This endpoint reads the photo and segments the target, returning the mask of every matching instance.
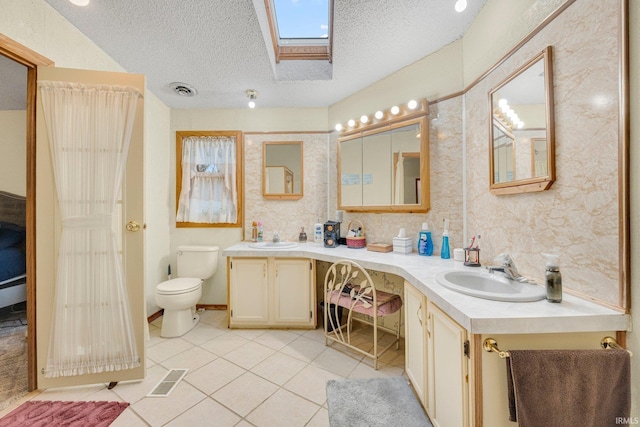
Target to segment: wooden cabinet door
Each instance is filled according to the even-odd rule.
[[[249,324],[256,325],[267,324],[269,320],[269,300],[268,296],[269,292],[267,271],[268,265],[266,258],[232,258],[230,268],[230,287],[229,291],[230,313],[230,325],[236,325]]]
[[[426,408],[427,404],[426,373],[427,373],[426,332],[426,297],[409,283],[405,282],[404,291],[405,337],[405,366],[406,372],[422,405]]]
[[[273,323],[278,325],[285,324],[300,326],[316,324],[313,313],[315,295],[312,278],[314,274],[313,261],[308,259],[297,259],[275,258],[272,265],[273,283]]]
[[[465,342],[467,338],[466,330],[459,325],[432,303],[428,302],[429,337],[428,342],[429,369],[427,377],[433,392],[429,397],[431,404],[429,414],[434,427],[465,427],[469,425],[468,360],[465,354]]]

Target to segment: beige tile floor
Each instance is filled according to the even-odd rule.
[[[322,329],[310,330],[231,330],[226,327],[227,311],[204,311],[197,326],[182,337],[166,339],[160,337],[161,318],[150,324],[150,339],[147,343],[147,375],[144,381],[119,383],[114,389],[108,391],[106,384],[82,387],[48,389],[32,397],[32,400],[104,400],[129,402],[130,406],[113,422],[112,427],[163,426],[258,426],[329,426],[325,389],[327,380],[341,378],[363,378],[404,375],[404,346],[401,341],[399,352],[393,347],[383,355],[378,371],[374,370],[371,360],[353,352],[339,351],[337,344],[326,348]],[[171,368],[189,368],[188,373],[168,397],[162,398],[145,397]],[[357,331],[362,339],[371,331],[364,328]]]

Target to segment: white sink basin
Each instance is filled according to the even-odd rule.
[[[461,271],[455,270],[441,273],[436,276],[436,281],[442,286],[460,293],[476,297],[481,298],[499,301],[516,302],[528,302],[541,300],[546,297],[546,292],[543,286],[529,283],[522,283],[508,279],[498,274],[493,274],[486,271]]]
[[[293,242],[282,241],[278,242],[266,241],[258,242],[249,244],[249,247],[257,249],[287,249],[297,247],[298,245],[297,243]]]

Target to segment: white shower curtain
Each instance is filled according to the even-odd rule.
[[[183,138],[182,143],[182,182],[176,218],[177,222],[210,223],[236,223],[238,211],[238,198],[236,190],[236,141],[234,137],[220,136],[194,136]]]
[[[52,158],[57,195],[62,218],[62,230],[58,258],[54,306],[45,377],[70,376],[130,369],[140,365],[134,334],[122,264],[117,247],[113,216],[124,173],[139,93],[136,88],[48,81],[39,81],[39,85]]]

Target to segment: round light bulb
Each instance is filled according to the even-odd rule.
[[[508,105],[508,101],[506,99],[502,98],[501,98],[498,103],[498,106],[502,108]]]
[[[400,111],[398,106],[393,106],[390,111],[393,115],[397,115],[399,112]]]
[[[350,127],[354,127],[355,125],[355,121],[352,119],[351,118],[348,122],[348,124]]]
[[[467,1],[465,0],[458,0],[455,4],[455,8],[456,12],[462,12],[466,9],[467,5]]]
[[[375,118],[379,120],[383,118],[384,115],[382,111],[377,111],[375,114]]]
[[[368,122],[368,116],[364,115],[362,115],[360,119],[360,122],[364,124]]]
[[[336,124],[335,126],[335,130],[339,132],[343,130],[343,126],[340,124]]]
[[[524,122],[520,121],[517,124],[517,128],[520,129],[522,129],[524,126]]]
[[[412,110],[416,109],[418,104],[416,100],[410,100],[408,103],[408,108]]]
[[[256,105],[254,101],[249,101],[248,105],[251,109],[255,108]]]

